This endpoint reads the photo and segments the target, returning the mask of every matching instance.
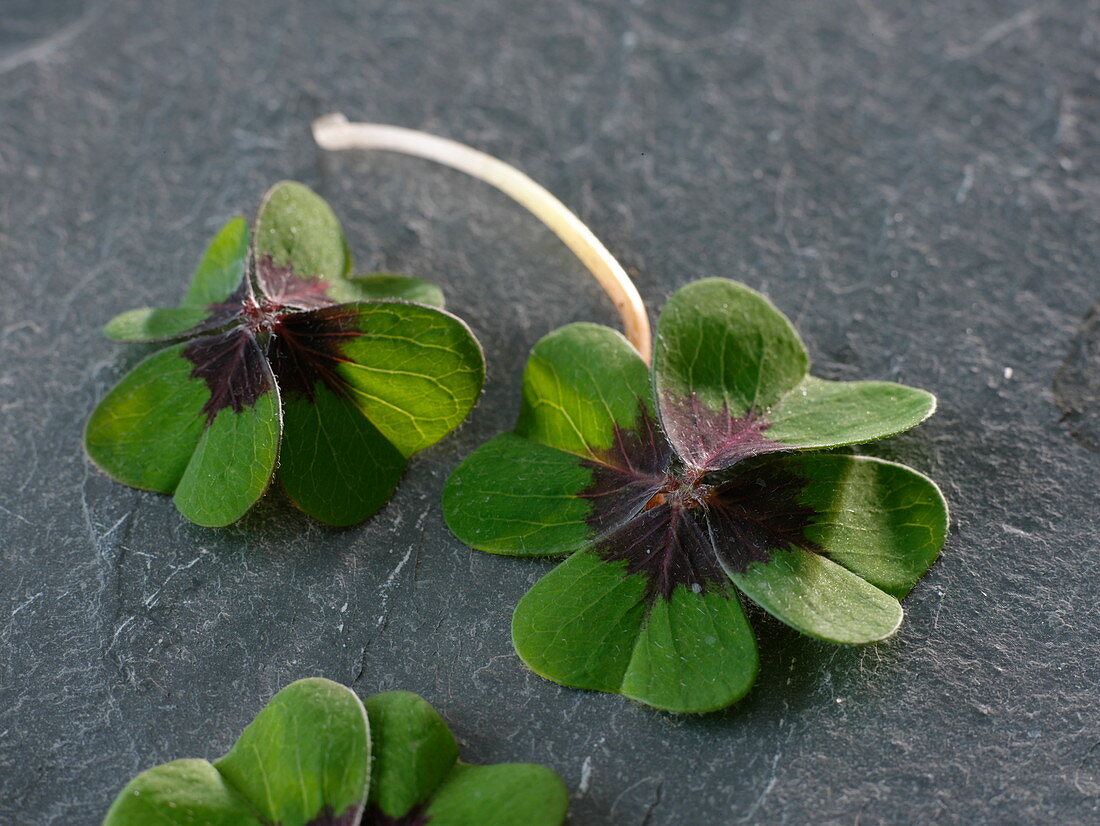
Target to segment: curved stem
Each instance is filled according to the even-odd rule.
[[[651,350],[651,333],[648,315],[638,291],[622,267],[606,248],[576,216],[548,191],[517,169],[489,155],[457,142],[414,130],[386,125],[349,122],[343,114],[335,113],[319,118],[312,123],[313,136],[318,145],[327,150],[363,149],[392,151],[427,159],[458,170],[491,185],[511,197],[537,217],[559,237],[583,262],[613,301],[620,314],[626,336],[648,364]]]

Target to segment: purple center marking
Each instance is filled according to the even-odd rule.
[[[705,472],[725,469],[744,459],[765,453],[787,449],[782,443],[768,438],[763,434],[771,425],[759,411],[750,410],[742,416],[732,416],[726,403],[720,410],[711,409],[694,393],[688,396],[662,398],[661,415],[671,441],[687,465]]]
[[[580,495],[593,503],[587,520],[595,536],[594,549],[605,560],[626,562],[626,573],[646,576],[648,599],[670,598],[679,585],[701,594],[711,590],[729,594],[730,583],[727,571],[742,573],[754,562],[767,562],[775,551],[793,546],[813,548],[803,534],[814,511],[800,504],[797,498],[805,483],[779,463],[746,465],[744,470],[721,482],[710,481],[708,471],[680,459],[643,405],[634,428],[628,431],[616,426],[614,444],[596,460],[583,462],[593,473],[592,482]],[[731,424],[723,432],[736,433],[750,431],[756,425]],[[730,460],[719,469],[727,471],[752,453]],[[701,438],[694,443],[729,444],[729,440]]]
[[[205,333],[228,325],[228,329],[195,338],[185,349],[183,355],[195,365],[190,377],[204,380],[211,393],[202,411],[209,426],[219,411],[228,407],[239,413],[273,388],[271,374],[276,374],[283,389],[313,400],[315,383],[322,381],[336,392],[342,385],[333,368],[341,358],[340,347],[345,339],[358,333],[353,324],[355,315],[338,306],[326,293],[327,285],[322,278],[296,276],[289,266],[277,266],[269,254],[256,261],[255,272],[259,293],[254,295],[247,276],[229,298],[209,307],[210,315],[191,333]]]

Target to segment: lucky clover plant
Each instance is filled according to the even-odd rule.
[[[339,526],[369,518],[390,497],[411,455],[437,442],[462,422],[478,398],[485,376],[481,348],[463,321],[441,309],[441,292],[420,279],[383,274],[352,276],[352,260],[337,217],[322,199],[300,183],[282,182],[264,197],[252,235],[244,218],[231,219],[210,244],[179,307],[134,310],[113,318],[104,331],[113,340],[175,342],[137,364],[99,404],[86,426],[85,443],[90,458],[117,481],[138,488],[172,494],[182,515],[203,526],[223,526],[237,520],[261,497],[274,477],[294,504],[316,519]]]
[[[490,440],[455,470],[444,491],[444,516],[458,539],[492,553],[533,556],[571,553],[521,600],[513,615],[512,640],[522,660],[537,673],[568,686],[617,692],[651,706],[678,712],[703,712],[728,706],[749,691],[758,669],[757,645],[741,600],[745,598],[802,633],[836,643],[869,643],[893,635],[904,615],[899,602],[934,562],[946,536],[947,506],[935,483],[908,467],[868,457],[808,451],[875,440],[912,428],[934,412],[934,396],[895,383],[826,381],[808,375],[808,351],[789,322],[765,297],[733,281],[714,279],[692,283],[673,295],[660,318],[651,369],[621,335],[603,326],[573,323],[536,343],[525,371],[521,412],[514,432]]]
[[[175,760],[141,773],[122,790],[107,813],[104,826],[345,826],[556,826],[565,820],[568,798],[562,780],[552,770],[533,764],[469,765],[458,760],[458,743],[439,714],[418,695],[399,691],[377,694],[363,702],[349,689],[323,678],[300,679],[278,693],[251,723],[226,755],[212,762],[200,759]]]

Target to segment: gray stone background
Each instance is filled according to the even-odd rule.
[[[751,2],[633,0],[263,3],[2,0],[0,37],[0,824],[95,824],[129,776],[167,758],[219,755],[273,692],[296,677],[322,674],[367,694],[397,686],[420,692],[447,716],[471,761],[531,760],[554,766],[572,789],[575,824],[847,823],[1089,823],[1100,817],[1100,624],[1096,600],[1099,331],[1084,319],[1100,296],[1100,3],[998,0]],[[944,557],[906,602],[907,622],[893,641],[857,650],[816,643],[757,615],[763,670],[754,692],[730,711],[704,717],[665,716],[613,697],[565,689],[526,672],[511,651],[510,609],[549,564],[480,555],[449,536],[437,505],[446,475],[466,453],[513,423],[525,353],[541,334],[575,319],[617,323],[609,303],[563,246],[530,216],[485,186],[423,162],[386,155],[325,156],[311,145],[309,120],[337,108],[354,118],[413,126],[470,143],[517,164],[575,208],[633,273],[654,314],[674,288],[702,275],[732,276],[766,292],[797,322],[824,377],[896,379],[937,392],[941,412],[920,429],[864,451],[913,464],[941,482],[954,510]],[[461,431],[416,459],[392,503],[370,523],[348,530],[325,530],[273,497],[231,530],[204,530],[183,522],[169,500],[108,481],[83,458],[80,428],[93,405],[140,353],[101,339],[99,326],[123,308],[174,303],[209,235],[234,212],[252,213],[267,185],[286,176],[314,185],[338,210],[363,268],[396,270],[437,280],[483,341],[491,371],[482,403]]]

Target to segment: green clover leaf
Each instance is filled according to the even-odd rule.
[[[154,822],[166,826],[357,826],[556,826],[564,821],[568,802],[566,788],[554,771],[534,764],[468,765],[458,760],[457,742],[438,713],[419,696],[406,692],[386,692],[362,701],[348,688],[321,678],[301,679],[280,691],[245,730],[228,754],[212,763],[199,759],[176,760],[143,772],[127,784],[110,807],[103,826],[145,826]]]
[[[181,514],[203,526],[224,526],[240,518],[263,494],[274,477],[298,508],[333,526],[353,524],[373,515],[390,497],[411,455],[437,442],[463,421],[479,397],[485,376],[481,348],[464,322],[443,310],[439,288],[422,280],[390,274],[350,275],[352,262],[339,222],[327,204],[302,184],[283,181],[265,195],[251,240],[245,219],[233,218],[211,242],[179,307],[127,311],[109,322],[104,332],[119,341],[179,341],[139,362],[98,405],[87,425],[84,444],[91,459],[119,483],[173,495]]]
[[[763,296],[736,282],[714,279],[692,283],[672,296],[659,321],[652,372],[621,335],[598,325],[573,323],[536,343],[525,371],[521,413],[514,433],[499,436],[475,451],[450,477],[444,493],[444,515],[454,535],[473,547],[494,553],[533,556],[573,554],[539,581],[517,606],[512,629],[515,648],[530,669],[561,684],[622,694],[651,706],[676,712],[703,712],[726,707],[748,692],[759,666],[755,638],[742,607],[742,596],[808,636],[839,643],[868,643],[891,636],[902,621],[901,599],[933,564],[946,537],[947,506],[935,483],[908,467],[865,457],[806,451],[873,440],[912,428],[934,412],[935,398],[923,391],[886,382],[831,382],[808,376],[808,353],[789,321]]]

